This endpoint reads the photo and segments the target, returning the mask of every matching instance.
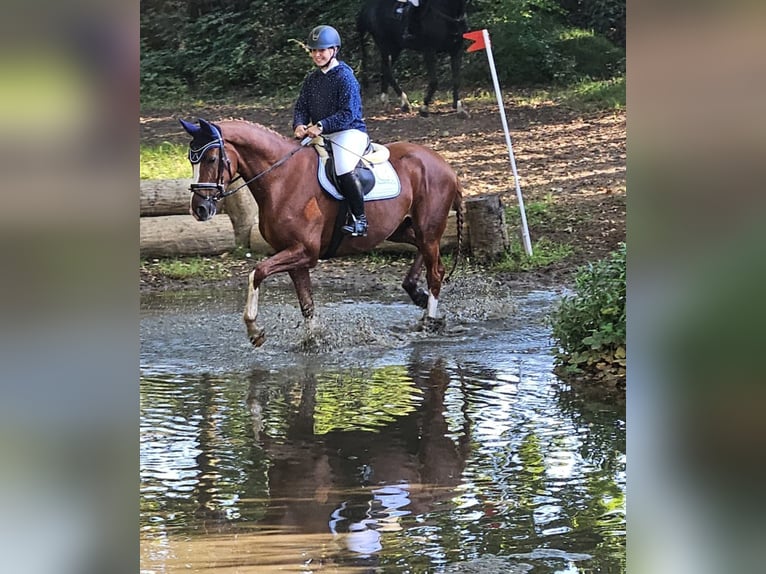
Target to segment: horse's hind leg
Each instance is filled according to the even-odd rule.
[[[419,280],[422,272],[423,258],[422,254],[418,252],[409,270],[402,283],[402,286],[409,295],[413,302],[419,307],[424,309],[428,306],[429,294],[423,288],[418,286]]]
[[[441,262],[438,242],[433,242],[422,249],[423,259],[426,269],[426,276],[428,288],[426,311],[423,318],[424,328],[427,330],[437,330],[444,326],[444,319],[439,317],[437,311],[441,287],[446,270]]]

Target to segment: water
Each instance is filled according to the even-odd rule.
[[[262,349],[252,350],[240,322],[244,293],[202,293],[143,300],[141,370],[141,572],[267,573],[272,572],[483,572],[584,573],[625,571],[625,409],[581,400],[552,374],[551,343],[544,316],[560,294],[543,291],[501,293],[491,283],[492,303],[471,295],[482,286],[459,284],[441,297],[450,330],[441,336],[412,332],[421,311],[401,299],[353,301],[328,293],[316,299],[324,333],[307,345],[291,292],[264,293],[261,322],[270,338]]]

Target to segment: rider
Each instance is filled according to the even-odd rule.
[[[362,182],[356,170],[358,162],[369,143],[366,125],[363,119],[360,87],[351,67],[336,58],[341,45],[341,39],[335,28],[325,25],[319,25],[310,32],[308,41],[311,57],[317,68],[306,77],[295,105],[293,125],[295,138],[324,136],[331,144],[335,169],[342,192],[348,202],[353,221],[351,225],[343,226],[343,231],[354,236],[367,236],[367,229]]]

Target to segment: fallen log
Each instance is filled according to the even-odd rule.
[[[192,179],[174,179],[170,180],[140,180],[140,216],[145,217],[149,216],[180,215],[189,214],[190,194],[189,187]]]
[[[140,218],[140,257],[171,257],[197,255],[217,255],[234,249],[236,244],[234,230],[230,219],[225,216],[214,217],[207,222],[198,222],[190,215],[172,215],[168,216],[146,217]]]

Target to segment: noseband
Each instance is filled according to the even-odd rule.
[[[215,147],[219,148],[218,169],[217,183],[192,183],[190,186],[190,191],[203,199],[211,200],[216,202],[234,192],[226,192],[223,185],[224,173],[224,165],[231,181],[237,180],[232,178],[231,163],[226,153],[223,138],[218,130],[218,137],[199,148],[190,147],[188,156],[191,163],[195,165],[200,163],[205,153],[210,149]],[[215,188],[216,193],[211,196],[204,192]]]

